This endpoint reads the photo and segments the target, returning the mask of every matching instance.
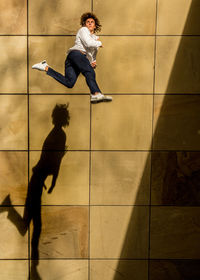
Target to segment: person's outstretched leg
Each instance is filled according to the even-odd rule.
[[[32,66],[32,69],[36,69],[42,71],[46,71],[47,74],[65,86],[69,88],[72,88],[74,85],[77,79],[80,72],[78,69],[73,67],[68,59],[66,59],[65,64],[65,76],[51,68],[46,62],[45,60]]]
[[[59,82],[69,88],[72,88],[76,82],[77,79],[80,73],[80,72],[77,68],[73,67],[69,60],[67,58],[65,61],[65,76],[56,71],[50,67],[48,65],[48,70],[46,72],[48,75],[52,77]]]

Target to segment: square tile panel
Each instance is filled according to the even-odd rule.
[[[181,152],[171,151],[169,152],[154,152],[152,155],[152,169],[151,198],[152,204],[157,205],[166,205],[195,206],[200,205],[200,152],[187,152],[185,151]]]
[[[145,152],[93,152],[92,155],[91,186],[91,203],[94,204],[114,205],[139,204],[148,204],[149,200],[150,169],[150,156]]]
[[[94,8],[94,11],[99,18],[102,25],[102,34],[114,35],[113,34],[117,35],[121,34],[122,35],[133,35],[137,34],[142,35],[150,35],[154,34],[155,30],[156,6],[156,0],[137,0],[131,2],[127,0],[123,1],[122,0],[118,1],[110,0],[104,2],[97,0],[95,0],[93,4]]]
[[[200,101],[200,96],[196,95],[183,95],[169,96],[157,95],[154,99],[154,131],[153,146],[156,150],[160,149],[169,150],[195,150],[200,148],[200,125],[199,127],[200,119],[199,111]]]
[[[8,1],[2,0],[1,0],[0,7],[1,12],[0,19],[0,23],[1,29],[0,34],[26,34],[27,32],[27,1],[25,0],[17,0],[19,1],[13,0]]]
[[[100,38],[104,48],[100,48],[97,55],[97,66],[96,71],[97,81],[102,92],[105,93],[153,93],[154,51],[154,37],[142,36],[110,36],[106,37],[101,35]]]
[[[42,203],[44,205],[61,205],[65,204],[74,205],[80,205],[82,204],[87,205],[89,202],[89,152],[67,152],[63,158],[60,167],[56,183],[52,193],[48,195],[47,191],[43,188]],[[30,152],[30,164],[31,170],[37,164],[40,158],[40,152]],[[51,175],[46,179],[45,184],[48,190],[50,187],[52,182],[53,176]],[[45,163],[48,164],[48,162]],[[32,172],[29,173],[32,174]]]
[[[50,132],[53,128],[51,116],[53,110],[56,104],[63,104],[70,103],[68,108],[70,116],[69,126],[63,129],[66,135],[66,146],[68,150],[72,150],[77,149],[82,150],[89,149],[90,125],[90,102],[88,96],[49,96],[30,96],[30,148],[33,149],[42,150],[43,143]]]
[[[188,93],[188,94],[195,93],[199,93],[200,82],[200,78],[198,74],[200,71],[200,66],[198,62],[200,58],[200,38],[193,36],[186,37],[176,36],[163,36],[157,38],[156,64],[155,89],[155,93],[175,93],[179,94]]]
[[[88,262],[85,260],[41,260],[40,259],[39,264],[36,268],[37,272],[36,273],[35,272],[33,268],[32,271],[33,280],[35,274],[38,273],[42,280],[43,279],[53,280],[57,279],[62,280],[68,280],[70,277],[70,280],[88,280]]]
[[[124,279],[129,280],[138,279],[147,280],[148,278],[148,262],[146,261],[139,261],[111,260],[92,260],[90,263],[90,279],[93,280],[114,280],[112,279],[119,280]]]
[[[57,259],[64,258],[88,258],[88,207],[64,206],[42,206],[42,230],[40,239],[39,244],[39,252],[40,258],[50,259],[53,258]]]
[[[24,205],[27,190],[28,180],[28,152],[16,152],[12,151],[6,152],[7,151],[3,152],[0,152],[0,167],[1,171],[0,182],[0,205],[2,202],[9,193],[10,197],[13,205],[19,204]]]
[[[27,38],[24,36],[2,36],[0,39],[0,75],[1,79],[0,88],[0,93],[27,93]]]
[[[158,34],[165,35],[165,34],[170,35],[200,35],[199,28],[199,17],[200,7],[198,1],[186,0],[158,0]]]
[[[163,280],[169,280],[167,279],[174,280],[186,280],[199,279],[200,277],[200,273],[199,269],[200,261],[198,260],[156,260],[150,262],[150,280],[158,280],[156,279]]]
[[[58,2],[53,0],[49,0],[47,5],[46,1],[42,0],[31,0],[29,4],[29,26],[30,34],[46,34],[50,35],[55,34],[74,34],[80,26],[80,18],[82,14],[91,9],[91,3],[89,0],[85,1],[77,0],[70,0],[68,1],[62,0]]]
[[[90,211],[91,215],[90,230],[90,254],[91,258],[99,258],[103,259],[108,258],[119,258],[124,259],[137,258],[144,259],[148,257],[148,236],[149,218],[149,214],[148,207],[142,206],[137,206],[133,207],[129,206],[92,206]]]
[[[26,233],[23,237],[21,234],[18,230],[20,225],[22,222],[22,220],[24,209],[23,207],[2,207],[1,205],[0,210],[1,237],[0,248],[0,258],[3,259],[17,259],[28,258],[28,233]]]
[[[43,37],[35,36],[29,38],[29,88],[31,93],[90,93],[89,89],[82,74],[80,74],[74,88],[68,88],[61,84],[51,77],[44,72],[39,71],[30,67],[34,64],[40,62],[45,59],[50,67],[64,75],[65,67],[65,61],[67,54],[68,49],[74,46],[75,36],[64,37],[46,36]]]
[[[200,235],[199,226],[200,221],[199,208],[197,207],[166,207],[152,207],[151,216],[151,245],[150,254],[151,258],[162,259],[199,259],[200,251],[199,239]]]
[[[1,280],[15,280],[28,279],[28,261],[22,260],[0,260],[0,276]]]
[[[139,95],[141,96],[114,96],[113,102],[105,103],[101,103],[92,105],[92,149],[103,150],[146,150],[151,147],[152,119],[152,96],[145,95],[145,96]]]
[[[0,130],[0,137],[1,141],[0,148],[2,150],[22,150],[27,149],[28,143],[28,133],[27,124],[28,120],[27,107],[27,97],[22,95],[0,95],[0,117],[1,121]]]

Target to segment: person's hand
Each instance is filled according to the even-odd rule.
[[[53,191],[53,188],[55,187],[51,186],[48,191],[48,195],[49,194]]]
[[[51,188],[49,188],[48,193],[49,195],[51,193],[53,189]]]
[[[97,64],[96,65],[96,61],[95,61],[91,63],[91,66],[94,68],[96,68]]]

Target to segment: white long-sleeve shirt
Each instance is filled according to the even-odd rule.
[[[91,34],[88,28],[86,27],[81,27],[78,31],[76,35],[75,44],[73,47],[68,50],[68,53],[73,50],[79,50],[86,53],[86,55],[90,62],[91,63],[95,61],[96,61],[96,57],[98,49],[102,45],[101,41],[97,40],[100,38],[94,34]]]

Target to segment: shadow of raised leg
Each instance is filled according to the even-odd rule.
[[[7,195],[3,201],[0,206],[1,206],[0,209],[0,213],[10,210],[9,209],[8,207],[12,205],[11,204],[10,195]]]
[[[28,227],[28,225],[26,221],[15,209],[12,204],[10,197],[10,195],[7,195],[5,199],[3,201],[0,206],[0,213],[5,212],[6,212],[7,210],[8,214],[7,218],[14,224],[21,235],[24,236],[27,231]]]

